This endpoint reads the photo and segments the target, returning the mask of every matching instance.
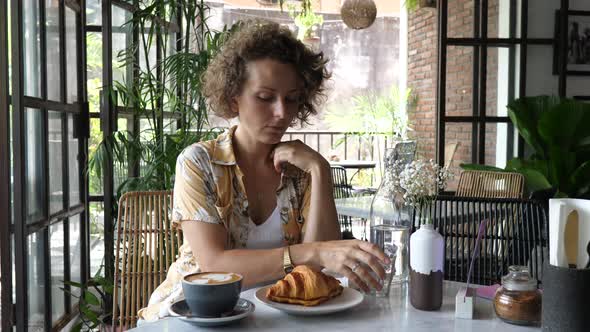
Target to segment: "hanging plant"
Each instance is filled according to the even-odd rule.
[[[289,5],[289,16],[293,18],[294,22],[298,29],[297,36],[298,39],[301,40],[309,39],[314,37],[314,28],[323,25],[323,16],[320,14],[316,14],[313,12],[310,0],[302,0],[299,12],[294,5]]]

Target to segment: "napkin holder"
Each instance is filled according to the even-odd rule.
[[[455,317],[463,319],[473,319],[474,313],[475,301],[476,297],[475,294],[476,292],[474,288],[463,286],[459,290],[455,298]]]
[[[475,305],[476,289],[470,286],[469,288],[475,260],[479,253],[480,243],[486,228],[487,222],[487,218],[481,221],[479,226],[477,238],[475,244],[475,250],[470,262],[470,266],[467,277],[467,285],[460,288],[455,298],[455,317],[463,319],[473,319]]]

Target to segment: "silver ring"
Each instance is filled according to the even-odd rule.
[[[360,265],[361,264],[357,262],[351,269],[354,274],[358,268]]]

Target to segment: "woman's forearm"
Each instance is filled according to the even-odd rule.
[[[241,274],[244,277],[242,285],[246,288],[261,283],[283,278],[285,274],[283,267],[283,256],[284,248],[277,248],[275,249],[254,250],[248,249],[225,250],[214,255],[208,260],[202,259],[201,268],[202,271],[210,271],[233,272]],[[294,265],[318,265],[318,258],[314,251],[315,249],[314,244],[300,244],[291,246],[290,251],[291,259]]]
[[[338,222],[336,209],[334,201],[332,181],[329,164],[327,162],[321,163],[311,171],[311,195],[310,206],[307,218],[304,238],[304,242],[322,241],[331,240],[336,240],[341,238],[340,227]]]

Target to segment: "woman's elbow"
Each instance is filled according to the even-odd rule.
[[[197,258],[196,259],[200,268],[201,272],[215,272],[213,271],[221,272],[223,269],[220,264],[222,260],[222,253],[218,253],[220,254],[213,254],[203,255]]]

